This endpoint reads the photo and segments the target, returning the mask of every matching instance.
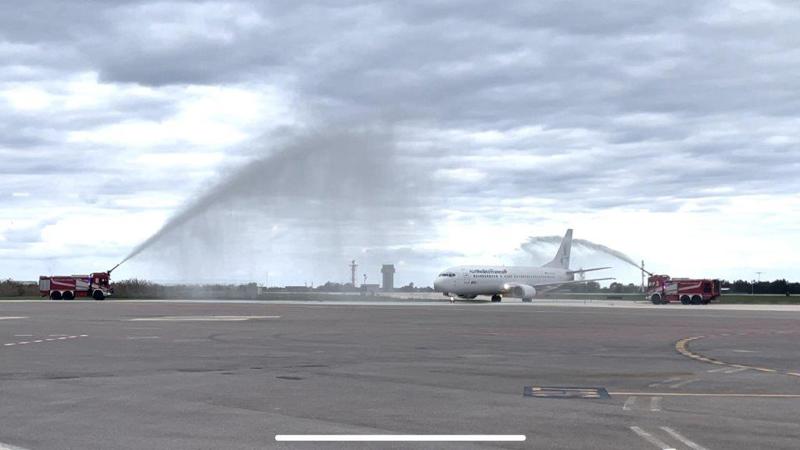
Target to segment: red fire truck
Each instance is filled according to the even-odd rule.
[[[100,272],[87,275],[51,276],[40,276],[39,281],[39,286],[40,294],[44,297],[48,297],[53,300],[70,300],[82,297],[91,297],[97,300],[102,300],[113,293],[109,280],[111,271],[106,272]]]
[[[648,287],[646,293],[647,296],[653,304],[665,304],[679,301],[683,304],[691,304],[695,305],[706,304],[720,295],[720,281],[717,279],[705,279],[671,278],[667,275],[650,275],[648,278]]]

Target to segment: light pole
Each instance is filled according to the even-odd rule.
[[[759,271],[756,272],[757,276],[757,281],[760,285],[760,277],[763,272]],[[754,285],[752,292],[754,296]]]

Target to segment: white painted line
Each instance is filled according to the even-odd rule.
[[[5,343],[4,346],[12,346],[16,345],[16,343]]]
[[[155,339],[160,339],[160,336],[127,336],[127,339],[130,340],[136,340]]]
[[[689,379],[671,385],[670,388],[678,388],[680,387],[696,381],[698,381],[698,379]]]
[[[377,434],[350,435],[342,434],[325,435],[321,434],[295,435],[280,435],[275,435],[275,440],[281,442],[521,442],[526,440],[526,435],[414,435],[399,435]]]
[[[26,319],[29,317],[25,316],[0,316],[0,320],[9,320],[22,319]]]
[[[51,334],[47,336],[52,337],[61,337],[66,336],[68,335],[60,334]]]
[[[57,339],[51,338],[46,338],[45,341],[53,341]]]
[[[64,340],[68,338],[65,336],[60,337],[56,338],[59,340]]]
[[[636,401],[636,397],[634,396],[629,396],[623,405],[623,410],[631,410],[633,406],[634,406]]]
[[[714,369],[707,370],[708,373],[715,373],[727,370],[729,370],[729,367],[725,366],[726,367],[722,367]]]
[[[680,440],[684,444],[695,450],[707,450],[706,448],[688,439],[680,434],[676,431],[669,427],[661,426],[660,428],[669,434],[676,439]]]
[[[31,342],[25,341],[21,341],[16,344],[21,345],[29,344]]]
[[[666,384],[677,381],[682,379],[682,377],[678,376],[680,377],[672,377],[662,381],[649,384],[648,387],[655,387],[661,384]]]
[[[655,412],[661,411],[661,401],[662,397],[658,396],[656,396],[651,398],[650,409],[650,411]]]
[[[44,341],[42,340],[35,340],[32,342],[36,343],[40,343]]]
[[[164,321],[169,322],[192,321],[241,321],[267,319],[278,319],[282,316],[163,316],[161,317],[146,317],[129,319],[132,321]]]
[[[81,334],[81,335],[78,336],[80,337],[87,337],[89,336],[85,334]]]
[[[78,337],[79,336],[71,335],[73,336],[68,336],[69,339],[74,339]]]
[[[747,367],[738,367],[740,368],[731,369],[727,370],[723,373],[728,374],[738,373],[750,369]]]
[[[651,434],[643,430],[639,427],[635,426],[631,426],[630,429],[639,436],[663,450],[676,450],[675,448],[671,447]]]

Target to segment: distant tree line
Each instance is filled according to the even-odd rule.
[[[9,279],[0,282],[0,297],[34,297],[39,296],[39,291],[38,284],[27,283],[23,283]]]
[[[753,292],[757,294],[800,294],[800,282],[789,282],[783,278],[778,280],[768,281],[751,282],[744,280],[738,280],[731,282],[724,280],[720,281],[723,288],[729,288],[729,292],[734,293],[749,293]]]
[[[744,280],[738,280],[731,282],[727,280],[720,280],[720,285],[722,289],[726,289],[723,293],[751,294],[749,293],[762,294],[785,294],[800,295],[800,282],[788,282],[785,278],[772,281],[768,281],[752,282]],[[626,284],[613,282],[607,287],[601,287],[599,283],[592,281],[583,284],[577,284],[571,285],[566,289],[570,292],[583,293],[637,293],[641,292],[641,286],[638,284],[630,283]]]

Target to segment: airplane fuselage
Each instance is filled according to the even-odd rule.
[[[573,281],[574,275],[566,269],[547,267],[508,266],[457,266],[444,270],[434,281],[434,290],[450,295],[469,297],[480,295],[508,294],[513,286],[520,285],[526,285],[534,287]]]

